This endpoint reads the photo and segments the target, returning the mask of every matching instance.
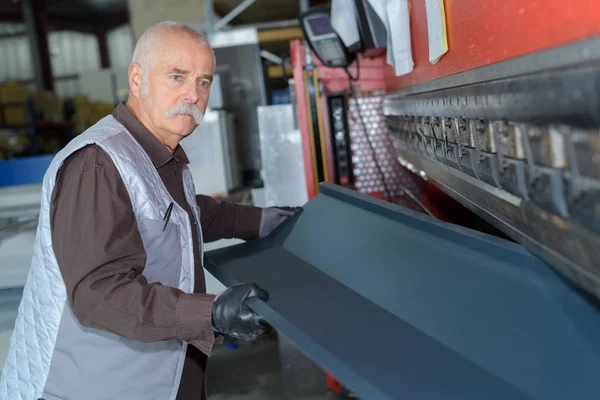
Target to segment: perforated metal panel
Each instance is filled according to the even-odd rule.
[[[365,131],[365,127],[367,131],[377,159],[384,175],[386,184],[391,196],[402,196],[404,187],[416,195],[422,192],[423,183],[415,180],[413,176],[399,164],[394,148],[391,141],[387,124],[382,107],[383,96],[374,96],[370,97],[363,97],[349,100],[349,122],[352,157],[355,179],[356,190],[362,193],[373,195],[383,193],[385,188],[369,145]],[[365,126],[361,123],[360,114]]]

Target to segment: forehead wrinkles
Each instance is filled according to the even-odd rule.
[[[208,48],[202,48],[197,45],[187,47],[183,43],[173,46],[161,46],[160,56],[157,65],[162,71],[177,68],[189,71],[200,75],[207,74],[212,74],[212,69],[214,69],[214,58]]]

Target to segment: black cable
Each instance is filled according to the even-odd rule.
[[[359,79],[359,67],[358,56],[356,59],[357,70],[357,74],[356,79],[352,77],[347,67],[345,69],[347,75],[349,79],[350,89],[351,94],[355,101],[359,118],[365,134],[365,137],[369,146],[371,153],[377,169],[381,178],[382,183],[384,187],[384,195],[386,199],[390,202],[392,202],[391,193],[387,185],[384,174],[378,161],[375,150],[369,137],[368,131],[362,115],[358,101],[358,97],[356,96],[352,82]]]
[[[346,67],[344,68],[350,80],[351,81],[358,81],[360,77],[360,71],[359,58],[357,55],[355,62],[356,60],[356,66],[357,72],[356,77],[352,77],[349,71],[348,67]],[[350,84],[352,88],[351,82],[350,83]]]

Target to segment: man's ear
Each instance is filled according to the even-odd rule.
[[[143,74],[142,67],[138,64],[134,62],[130,64],[128,71],[128,77],[129,81],[130,91],[135,97],[139,98],[141,97],[142,81],[142,76]]]

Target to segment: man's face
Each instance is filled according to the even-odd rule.
[[[143,112],[149,121],[150,128],[169,141],[176,139],[180,140],[192,133],[206,109],[215,67],[215,59],[212,51],[209,47],[198,40],[173,33],[163,33],[160,48],[157,53],[158,58],[154,62],[154,66],[150,71],[144,70],[140,98]]]

